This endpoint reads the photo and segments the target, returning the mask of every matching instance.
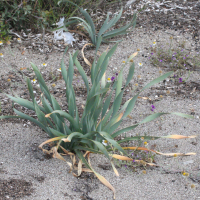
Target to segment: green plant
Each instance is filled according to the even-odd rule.
[[[71,168],[78,169],[78,175],[80,175],[82,171],[87,171],[94,172],[101,182],[103,183],[115,192],[114,188],[107,182],[105,178],[98,174],[92,167],[85,157],[87,155],[89,159],[89,153],[95,153],[104,154],[110,161],[116,174],[118,173],[112,161],[112,158],[116,158],[122,160],[132,161],[133,159],[128,157],[126,150],[130,149],[145,150],[160,154],[162,153],[143,147],[121,147],[120,144],[124,142],[143,139],[146,140],[158,139],[160,137],[143,136],[125,137],[127,138],[117,141],[115,139],[116,137],[135,128],[139,125],[153,120],[167,113],[155,113],[147,117],[139,123],[133,125],[129,127],[116,131],[122,122],[131,112],[140,93],[146,89],[168,77],[173,72],[170,72],[152,81],[148,84],[138,93],[134,97],[130,99],[123,105],[121,105],[123,94],[126,87],[130,82],[134,74],[134,63],[131,64],[126,82],[123,85],[123,71],[124,65],[121,70],[116,81],[112,82],[106,82],[106,69],[108,65],[108,62],[115,51],[117,47],[117,43],[109,52],[105,52],[97,59],[96,56],[91,69],[91,88],[89,85],[87,77],[77,58],[78,51],[73,56],[69,55],[69,66],[67,71],[63,60],[61,64],[62,75],[65,82],[66,90],[66,95],[69,112],[62,111],[60,106],[47,87],[41,74],[36,66],[33,63],[32,66],[40,86],[42,92],[41,97],[42,106],[37,103],[34,96],[33,89],[30,79],[27,77],[27,83],[32,102],[18,97],[7,95],[13,101],[23,106],[36,112],[38,120],[35,119],[19,111],[14,108],[14,112],[19,116],[1,116],[0,119],[11,118],[23,118],[32,121],[46,132],[51,138],[40,145],[44,152],[51,154],[52,152],[54,157],[64,160],[64,158],[57,152],[60,150],[69,155],[78,156],[80,160],[78,166],[78,168],[70,163],[68,163]],[[74,90],[72,84],[74,69],[75,64],[82,77],[87,89],[87,98],[85,107],[81,118],[79,118],[78,107],[77,109]],[[49,151],[42,148],[44,144],[58,141],[55,146]],[[187,136],[164,136],[160,138],[187,138]],[[171,113],[179,116],[192,118],[189,115],[178,113]],[[128,63],[137,54],[132,54],[125,63]],[[108,146],[104,146],[102,143],[104,140],[108,142]],[[81,167],[83,162],[87,168],[87,169]],[[112,104],[111,99],[114,95],[114,101]],[[116,155],[118,151],[123,155]],[[146,164],[153,165],[153,164],[142,161]],[[142,162],[139,160],[135,162]]]
[[[199,66],[198,62],[196,62],[196,58],[199,56],[191,56],[189,52],[183,48],[185,48],[185,42],[183,42],[178,45],[175,43],[174,42],[173,37],[170,37],[170,43],[167,43],[167,46],[152,46],[150,47],[151,55],[150,60],[151,58],[151,63],[157,67],[166,67],[166,66],[170,68],[170,70],[174,70],[186,69],[186,70],[192,67],[194,68]],[[176,45],[177,45],[177,47],[173,47]]]
[[[72,16],[75,12],[74,6],[70,4],[66,4],[65,6],[58,6],[58,1],[60,0],[44,0],[46,1],[40,0],[29,0],[31,1],[23,0],[12,0],[14,1],[2,0],[4,1],[0,1],[0,40],[6,41],[9,40],[10,29],[14,29],[15,31],[19,31],[24,30],[26,33],[27,29],[37,30],[41,28],[46,27],[44,28],[50,27],[51,24],[55,23],[56,20],[63,16],[68,16],[66,17]],[[84,4],[82,0],[75,0],[74,2],[80,5],[80,4]]]
[[[87,33],[88,33],[91,40],[94,45],[96,46],[100,44],[99,38],[102,38],[102,42],[108,42],[108,40],[116,36],[123,35],[129,32],[127,31],[130,27],[134,28],[136,24],[136,15],[135,13],[131,21],[126,25],[120,28],[112,30],[110,30],[119,20],[121,17],[123,10],[123,8],[121,8],[121,10],[118,15],[116,15],[111,19],[109,21],[109,14],[107,14],[107,17],[104,23],[101,28],[98,32],[95,30],[95,26],[92,19],[88,13],[87,11],[75,4],[67,0],[60,0],[58,3],[58,5],[65,2],[69,2],[79,8],[79,10],[85,18],[85,20],[79,17],[73,17],[69,18],[69,20],[71,19],[75,20],[74,19],[81,23]]]
[[[94,60],[92,64],[90,77],[91,81],[90,85],[86,74],[83,68],[77,59],[78,51],[73,55],[69,54],[69,66],[67,70],[64,64],[64,59],[62,59],[61,66],[61,72],[65,82],[66,92],[66,96],[68,107],[68,112],[63,111],[58,103],[49,90],[39,70],[33,63],[31,64],[40,86],[41,92],[41,100],[42,104],[40,106],[36,101],[31,80],[27,77],[27,83],[31,101],[18,97],[7,95],[11,100],[28,109],[35,111],[37,119],[34,118],[14,108],[14,111],[17,116],[0,116],[0,119],[13,118],[21,118],[26,119],[34,123],[44,130],[51,138],[43,143],[39,146],[44,152],[53,155],[53,157],[65,160],[60,153],[64,153],[72,157],[72,163],[66,161],[71,170],[77,169],[79,177],[83,171],[95,173],[99,180],[113,191],[115,196],[115,190],[111,184],[102,176],[93,169],[90,163],[89,154],[91,153],[104,154],[110,161],[116,175],[119,175],[113,163],[113,158],[128,161],[133,161],[128,155],[127,151],[131,150],[144,151],[149,151],[157,154],[170,156],[177,155],[193,155],[194,153],[183,154],[179,153],[166,154],[143,147],[123,147],[119,144],[135,140],[154,140],[160,138],[170,138],[179,139],[196,137],[190,136],[172,135],[159,137],[147,136],[139,136],[127,137],[118,141],[115,139],[120,135],[134,129],[141,124],[149,122],[167,113],[155,113],[147,117],[138,123],[128,127],[116,130],[133,109],[140,93],[163,80],[174,72],[169,72],[154,80],[149,83],[140,91],[122,105],[122,100],[124,92],[126,88],[132,79],[135,70],[134,63],[130,62],[133,57],[137,55],[137,53],[132,54],[123,65],[116,79],[109,78],[110,82],[106,80],[106,70],[110,59],[116,49],[118,44],[114,45],[108,52],[103,52],[98,59],[97,52],[102,41],[102,36],[97,37],[97,43]],[[79,116],[74,89],[72,84],[74,72],[74,65],[76,66],[84,82],[87,92],[87,97],[83,112],[81,117]],[[127,79],[123,83],[123,70],[125,65],[131,63]],[[49,150],[43,149],[43,145],[52,142],[56,144]],[[146,161],[136,160],[134,161],[145,165],[155,165]],[[188,118],[192,118],[192,116],[174,112],[173,114]],[[76,156],[79,158],[78,167],[76,165]],[[84,164],[86,168],[81,167]],[[68,49],[66,47],[65,54]]]

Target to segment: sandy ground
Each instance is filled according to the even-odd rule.
[[[116,199],[120,200],[133,199],[142,200],[146,199],[150,200],[173,199],[181,200],[186,199],[200,199],[200,160],[199,153],[200,147],[199,138],[200,123],[199,119],[200,113],[200,88],[197,86],[195,92],[191,94],[192,90],[179,94],[172,89],[169,95],[166,94],[167,89],[176,86],[172,83],[168,81],[165,90],[150,89],[142,93],[141,96],[148,97],[152,99],[156,108],[154,112],[172,112],[176,111],[194,115],[194,119],[186,119],[179,117],[170,115],[164,116],[150,123],[138,127],[133,131],[127,134],[133,135],[138,134],[142,135],[146,134],[156,136],[175,134],[188,135],[197,135],[198,137],[193,139],[176,140],[166,139],[148,142],[150,146],[156,144],[156,150],[167,153],[172,152],[180,152],[184,153],[193,152],[197,152],[196,156],[192,156],[172,158],[157,156],[155,158],[156,163],[159,167],[139,169],[135,172],[125,167],[118,168],[120,176],[117,178],[110,166],[106,171],[98,166],[101,165],[107,165],[108,161],[103,156],[95,155],[91,155],[92,166],[112,184],[116,190]],[[109,200],[113,198],[113,193],[103,185],[92,175],[84,175],[79,178],[74,177],[71,173],[68,173],[69,168],[64,162],[57,159],[50,159],[44,156],[41,150],[36,147],[49,137],[37,127],[24,121],[18,122],[11,122],[7,120],[1,120],[0,141],[1,152],[0,155],[0,183],[14,179],[27,181],[31,184],[24,190],[17,189],[17,186],[13,187],[13,193],[2,193],[1,200],[7,199],[36,200],[61,200],[68,199],[81,200],[86,199],[96,200],[105,199]],[[165,45],[169,40],[170,34],[175,34],[174,39],[181,41],[186,41],[186,48],[190,49],[194,41],[188,36],[177,35],[177,32],[164,31],[150,32],[146,32],[138,27],[135,31],[123,40],[120,44],[109,65],[108,74],[110,76],[120,69],[120,63],[139,48],[141,51],[135,59],[136,68],[134,78],[132,84],[138,83],[140,88],[150,81],[154,78],[160,75],[159,70],[166,71],[163,69],[159,69],[153,66],[148,58],[150,53],[147,49],[156,40],[158,45]],[[44,74],[49,72],[51,68],[54,70],[58,69],[62,57],[62,53],[56,51],[49,54],[46,61],[44,55],[37,54],[30,50],[21,55],[22,51],[17,46],[12,50],[13,55],[8,48],[1,48],[1,51],[4,55],[4,62],[0,62],[0,74],[4,77],[9,77],[9,74],[14,71],[17,73],[21,67],[30,67],[30,61],[39,66]],[[139,121],[151,113],[151,102],[143,99],[139,99],[131,114],[133,119],[127,118],[124,122],[121,127],[125,127]],[[189,83],[192,81],[200,84],[199,77],[199,71],[194,71],[187,81]],[[16,89],[14,93],[22,95],[24,89],[26,86],[24,81],[17,83]],[[55,89],[63,88],[63,81],[57,81]],[[159,101],[155,101],[157,95],[162,93],[164,97]],[[5,94],[0,93],[1,103],[6,99]],[[189,177],[183,177],[181,173],[183,171],[189,172]],[[47,67],[43,69],[40,67],[43,62],[47,63]],[[102,45],[101,51],[106,49],[108,45]],[[2,192],[4,184],[0,184],[0,191]],[[187,76],[187,72],[183,72],[183,78]],[[142,67],[137,66],[139,62],[143,63]],[[180,86],[180,90],[184,92],[184,87]],[[86,51],[86,56],[89,56],[90,51]],[[11,93],[8,89],[6,91],[2,90],[2,92]],[[165,83],[161,83],[156,86],[160,87]],[[69,52],[73,52],[74,48],[70,48]],[[142,170],[146,170],[147,174],[143,174]],[[132,95],[127,92],[127,98]],[[125,68],[125,77],[128,68]],[[190,188],[193,183],[195,188]],[[2,104],[2,111],[4,108],[4,104]],[[12,191],[12,184],[10,184],[11,191]],[[140,75],[141,79],[136,78]],[[49,86],[52,82],[48,82]]]

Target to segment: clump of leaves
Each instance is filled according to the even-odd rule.
[[[131,162],[134,160],[128,155],[127,150],[148,151],[161,155],[173,156],[175,153],[163,153],[143,147],[121,147],[121,143],[137,140],[154,140],[160,138],[171,138],[175,139],[192,138],[196,136],[189,136],[173,135],[157,137],[149,136],[139,136],[127,137],[118,141],[115,138],[126,132],[133,130],[140,125],[151,121],[167,113],[155,113],[148,116],[140,122],[128,127],[117,130],[123,121],[132,111],[138,98],[140,93],[146,89],[170,76],[174,72],[169,72],[155,79],[148,84],[140,91],[122,105],[122,100],[124,92],[132,79],[134,74],[135,67],[134,63],[130,62],[137,53],[131,55],[122,67],[116,79],[112,82],[106,80],[106,71],[109,62],[116,49],[118,44],[114,45],[108,52],[103,52],[98,59],[97,52],[103,39],[102,36],[98,36],[94,60],[91,67],[91,75],[90,73],[91,85],[83,68],[77,58],[78,51],[73,55],[69,54],[69,65],[67,69],[64,63],[64,59],[62,59],[61,66],[61,72],[65,83],[66,91],[66,99],[68,107],[68,112],[61,110],[60,106],[54,97],[50,92],[39,70],[35,64],[31,64],[40,86],[41,92],[40,100],[41,104],[37,104],[31,81],[27,77],[27,83],[31,101],[18,97],[7,95],[10,99],[22,106],[34,111],[38,115],[36,119],[14,108],[15,116],[0,116],[0,119],[13,118],[21,118],[26,119],[34,123],[44,130],[51,138],[43,143],[39,146],[44,152],[64,161],[69,165],[71,172],[74,168],[79,173],[75,176],[80,176],[83,171],[88,172],[93,172],[101,182],[111,189],[115,196],[115,189],[106,179],[95,171],[91,165],[89,157],[90,153],[103,154],[107,157],[111,164],[116,175],[119,176],[119,174],[113,163],[113,159],[118,159]],[[74,73],[74,65],[78,69],[87,90],[87,97],[83,112],[80,118],[76,102],[76,98],[72,82]],[[129,71],[125,84],[123,84],[123,70],[126,64],[130,64]],[[51,142],[55,142],[55,145],[49,150],[43,149],[43,145]],[[60,153],[64,153],[72,158],[72,163],[66,161]],[[172,114],[188,118],[192,118],[192,116],[180,113],[173,112]],[[193,155],[194,153],[183,154],[177,152],[176,155]],[[155,165],[155,164],[142,161],[146,165]],[[78,168],[76,164],[76,157],[79,157]],[[135,162],[141,163],[141,160],[135,160]],[[112,102],[112,97],[115,100]],[[84,163],[85,167],[82,167]]]
[[[95,26],[92,19],[86,10],[85,10],[72,2],[71,2],[67,0],[61,0],[58,2],[58,6],[59,5],[64,2],[69,2],[74,5],[78,7],[80,12],[81,12],[85,19],[85,20],[79,17],[73,17],[69,18],[69,20],[71,19],[76,20],[83,26],[85,31],[88,33],[93,45],[97,46],[99,44],[98,42],[98,38],[102,37],[102,42],[108,42],[109,40],[110,39],[116,36],[123,35],[127,33],[128,33],[128,29],[132,27],[132,29],[135,27],[136,23],[136,15],[135,13],[132,19],[129,23],[122,27],[117,29],[111,30],[114,25],[118,22],[121,17],[123,10],[123,8],[122,7],[118,15],[116,15],[111,19],[109,19],[109,14],[107,14],[107,18],[98,32],[95,30]]]
[[[26,79],[32,102],[18,97],[7,95],[13,101],[23,106],[36,112],[38,120],[31,117],[21,112],[14,108],[14,111],[18,116],[1,116],[0,119],[11,118],[21,118],[29,120],[33,122],[43,129],[51,138],[40,145],[44,152],[49,154],[53,154],[53,157],[65,160],[58,152],[60,150],[66,154],[75,157],[75,154],[80,159],[78,163],[78,168],[75,165],[75,160],[71,163],[67,162],[71,169],[77,169],[79,177],[82,171],[90,172],[94,172],[100,181],[115,192],[115,190],[110,183],[93,169],[88,158],[90,153],[104,154],[109,159],[116,174],[119,175],[112,161],[113,158],[129,161],[133,161],[133,158],[128,157],[126,150],[144,150],[163,155],[174,155],[173,153],[169,154],[165,154],[143,147],[121,147],[120,144],[124,142],[143,139],[148,140],[154,140],[160,138],[171,138],[178,139],[195,137],[193,136],[186,136],[174,135],[158,137],[148,136],[141,136],[127,137],[124,139],[117,141],[114,139],[125,132],[132,130],[141,124],[149,122],[167,113],[155,113],[147,117],[140,122],[129,127],[116,131],[125,118],[130,114],[140,93],[146,89],[168,77],[172,72],[167,73],[149,83],[138,93],[123,105],[121,105],[123,94],[127,86],[130,82],[134,74],[134,63],[131,63],[128,76],[125,85],[123,85],[123,71],[124,65],[120,71],[118,77],[113,84],[106,81],[106,70],[110,59],[117,47],[117,44],[107,52],[102,53],[98,60],[96,56],[91,70],[91,86],[89,85],[87,77],[77,58],[78,50],[73,56],[69,54],[69,66],[67,70],[62,59],[61,67],[62,75],[65,82],[66,92],[66,96],[69,112],[62,111],[60,106],[47,87],[43,78],[37,67],[33,63],[32,66],[40,86],[41,92],[41,99],[42,105],[38,105],[35,99],[31,82],[29,78]],[[81,119],[79,116],[75,94],[72,84],[75,64],[84,81],[87,92],[87,99]],[[56,142],[56,145],[49,151],[42,148],[45,143]],[[173,114],[184,117],[190,118],[191,116],[184,114],[174,112]],[[137,54],[132,54],[125,63],[128,63]],[[153,165],[155,164],[142,161],[147,165]],[[111,99],[114,94],[114,102],[111,104]],[[104,141],[107,141],[107,146],[103,145]],[[192,155],[190,154],[176,154],[179,155]],[[87,168],[82,168],[83,163]],[[141,162],[141,160],[135,160],[135,162]],[[88,161],[86,160],[87,155]]]

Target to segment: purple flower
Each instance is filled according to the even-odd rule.
[[[159,61],[162,62],[161,58]]]
[[[153,55],[153,53],[150,54]]]
[[[183,57],[183,59],[186,59],[186,57]]]
[[[116,73],[116,76],[118,76],[118,73]]]
[[[176,52],[173,54],[178,54]]]
[[[186,55],[187,58],[189,55]]]
[[[183,52],[185,50],[183,49],[180,51]]]
[[[114,81],[115,77],[111,77],[111,81]]]
[[[124,166],[127,167],[127,165]]]
[[[151,105],[151,106],[152,109],[150,110],[154,111],[155,107],[154,105]]]
[[[183,65],[186,66],[186,64]]]
[[[136,160],[133,160],[133,164],[135,161]]]
[[[179,78],[179,82],[182,82],[182,78]]]

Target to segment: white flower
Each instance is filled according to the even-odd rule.
[[[48,64],[44,63],[43,62],[42,67],[46,67],[47,65]]]
[[[72,34],[68,32],[64,32],[62,35],[65,43],[70,44],[73,46],[73,41],[75,41],[75,39],[73,38]]]
[[[36,91],[33,91],[34,94],[36,94]]]
[[[2,43],[4,42],[0,41],[0,46],[4,44]]]
[[[34,79],[30,82],[35,83],[38,81]]]
[[[17,38],[18,43],[21,43],[22,42],[21,38]]]
[[[156,41],[154,41],[153,44],[154,47],[156,45]]]
[[[56,40],[60,40],[64,39],[64,42],[68,44],[71,44],[73,47],[73,41],[75,41],[75,40],[72,35],[71,33],[67,32],[63,32],[64,29],[59,27],[65,26],[64,25],[64,22],[65,18],[64,17],[59,19],[61,20],[57,23],[53,25],[57,25],[59,29],[55,31],[54,32],[54,39]]]
[[[143,63],[138,63],[139,66],[143,66]]]
[[[3,57],[5,56],[1,53],[0,52],[0,57],[4,58]]]
[[[65,18],[64,17],[59,19],[61,20],[55,24],[58,26],[59,27],[64,26],[64,22]],[[53,25],[55,25],[54,23]]]
[[[108,141],[107,140],[103,140],[102,143],[104,146],[108,146]]]
[[[61,68],[60,68],[58,69],[56,70],[60,72],[61,72]]]

